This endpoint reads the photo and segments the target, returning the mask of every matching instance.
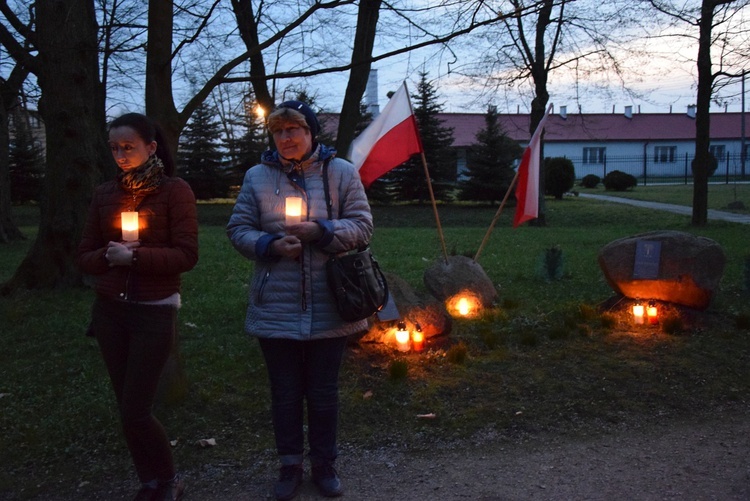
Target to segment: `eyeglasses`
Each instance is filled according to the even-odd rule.
[[[291,126],[282,128],[272,132],[274,137],[281,137],[285,135],[289,137],[297,137],[303,135],[306,130],[305,128],[298,126]]]

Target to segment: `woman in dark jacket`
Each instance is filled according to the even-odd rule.
[[[260,164],[248,170],[227,227],[228,235],[236,250],[255,262],[244,331],[258,338],[266,363],[271,386],[273,424],[281,467],[279,479],[275,486],[276,499],[283,500],[295,497],[303,476],[304,440],[304,403],[307,407],[309,457],[312,468],[312,479],[324,497],[340,496],[343,491],[334,465],[337,455],[338,395],[338,376],[347,336],[367,328],[367,321],[345,322],[339,315],[327,284],[325,264],[330,254],[351,250],[369,242],[373,229],[370,208],[358,173],[350,162],[335,157],[335,151],[314,141],[320,126],[314,112],[303,102],[289,101],[279,105],[269,116],[267,125],[277,148],[263,153]],[[285,206],[288,197],[302,200],[302,221],[286,223]],[[332,215],[328,218],[323,181],[324,163],[327,167]]]
[[[175,470],[169,442],[165,430],[151,412],[160,376],[174,343],[177,310],[180,306],[180,274],[191,270],[198,261],[198,228],[195,199],[192,190],[185,181],[173,176],[175,167],[160,130],[152,120],[142,114],[128,113],[114,120],[109,126],[109,145],[120,170],[116,178],[97,187],[93,196],[78,253],[78,264],[82,272],[94,276],[96,293],[89,334],[96,337],[112,383],[127,444],[142,486],[135,500],[180,500],[184,487]],[[137,212],[138,231],[137,240],[126,240],[121,216],[122,212]]]

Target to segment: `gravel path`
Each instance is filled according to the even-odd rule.
[[[719,501],[750,500],[750,421],[745,414],[679,424],[652,423],[635,430],[624,430],[593,436],[537,436],[513,442],[497,437],[436,450],[406,453],[395,448],[366,451],[341,450],[339,469],[346,491],[343,499],[375,501],[469,500],[492,501],[528,500],[714,500]],[[203,475],[188,476],[190,500],[268,500],[276,466],[270,458],[264,458],[253,472],[221,473],[225,480],[217,482]],[[307,479],[297,499],[301,501],[322,499]]]

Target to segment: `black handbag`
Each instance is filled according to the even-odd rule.
[[[327,262],[327,271],[328,283],[336,301],[338,313],[344,320],[355,321],[366,319],[383,308],[388,298],[387,282],[383,273],[373,255],[368,245],[361,250],[341,255],[332,255]]]
[[[388,300],[388,288],[386,279],[371,251],[368,244],[354,251],[331,255],[326,265],[328,284],[336,303],[339,315],[346,321],[359,321],[369,317],[382,309]],[[323,178],[328,218],[332,219],[328,177],[328,161],[323,164]]]

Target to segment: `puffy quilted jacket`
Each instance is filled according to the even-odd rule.
[[[256,262],[250,284],[245,329],[247,333],[260,337],[274,337],[304,340],[344,336],[366,329],[366,320],[355,322],[344,322],[338,314],[327,284],[325,266],[329,254],[347,251],[369,242],[373,229],[371,212],[359,175],[351,163],[334,157],[335,151],[320,145],[317,160],[302,165],[302,180],[295,182],[289,178],[275,152],[265,152],[261,163],[248,170],[227,227],[227,233],[234,247],[245,257]],[[285,200],[287,196],[303,197],[303,220],[319,221],[326,231],[320,242],[305,244],[301,256],[297,259],[268,255],[267,249],[272,239],[283,236],[285,220]],[[329,161],[328,172],[333,219],[328,220],[322,174],[323,161]]]
[[[198,261],[198,225],[195,199],[191,188],[183,179],[167,176],[156,191],[135,202],[139,217],[139,237],[141,244],[136,253],[137,257],[132,266],[120,266],[110,267],[104,255],[108,241],[121,241],[121,212],[134,210],[134,201],[131,195],[120,187],[116,181],[105,182],[95,190],[89,211],[81,242],[78,248],[77,263],[83,273],[95,276],[95,289],[97,293],[110,298],[132,301],[152,301],[166,298],[180,291],[180,273],[190,271]]]

